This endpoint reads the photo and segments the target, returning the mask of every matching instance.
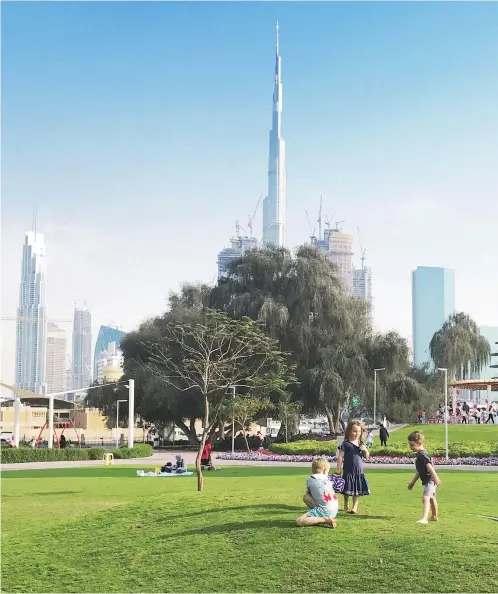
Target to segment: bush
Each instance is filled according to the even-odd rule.
[[[272,452],[280,454],[291,455],[320,455],[322,454],[330,456],[335,456],[337,449],[337,441],[334,440],[328,441],[305,440],[307,441],[300,441],[289,443],[273,443],[270,448]]]
[[[131,456],[132,458],[139,457],[147,457],[152,456],[154,452],[152,446],[148,444],[135,444],[133,448],[131,450],[133,455]]]
[[[133,448],[129,448],[124,446],[112,451],[114,458],[119,459],[124,459],[139,458],[148,457],[153,455],[153,448],[148,444],[136,444]]]
[[[36,449],[29,447],[20,447],[19,449],[13,448],[1,448],[1,462],[6,464],[13,463],[41,462],[46,461],[53,461],[88,460],[88,450],[80,449]]]
[[[102,460],[105,452],[105,449],[102,447],[93,447],[86,449],[86,450],[88,454],[88,459],[91,460]]]
[[[50,461],[70,461],[93,460],[102,460],[105,452],[104,448],[99,447],[87,448],[68,448],[60,449],[56,448],[52,449],[44,448],[37,449],[29,447],[12,448],[0,447],[1,458],[1,462],[5,464],[14,463],[21,463]],[[124,447],[113,452],[115,458],[141,458],[153,455],[153,448],[147,444],[137,444],[132,449]]]

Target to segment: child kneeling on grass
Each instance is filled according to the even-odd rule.
[[[419,477],[424,487],[423,498],[423,517],[416,523],[423,524],[428,524],[429,518],[428,519],[429,509],[431,513],[430,521],[438,521],[438,505],[436,499],[436,489],[441,482],[432,464],[432,459],[424,448],[424,434],[419,431],[413,431],[408,438],[408,442],[411,450],[417,453],[415,461],[416,469],[416,474],[408,486],[408,490],[412,490]]]
[[[296,521],[297,526],[309,526],[325,524],[330,526],[336,529],[336,523],[334,519],[338,512],[338,500],[328,476],[330,466],[327,460],[321,456],[313,460],[312,465],[312,470],[313,474],[307,479],[307,487],[306,492],[303,498],[304,503],[310,508],[308,512],[300,516]]]

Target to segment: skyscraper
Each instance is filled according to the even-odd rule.
[[[412,306],[413,340],[414,363],[418,366],[430,361],[429,345],[435,332],[439,330],[450,315],[455,312],[455,276],[452,270],[434,267],[418,267],[412,274]]]
[[[47,354],[46,373],[47,393],[56,393],[66,391],[66,354],[67,345],[66,332],[55,324],[49,321],[47,327]]]
[[[353,239],[352,235],[342,232],[337,226],[334,230],[329,228],[325,230],[323,239],[320,237],[312,237],[311,240],[312,245],[325,252],[327,259],[337,267],[337,276],[341,281],[344,288],[351,294],[353,294],[354,283],[353,280],[353,266],[352,259],[353,253],[352,249],[353,243]],[[368,280],[366,280],[366,287],[368,291],[369,285]]]
[[[115,343],[117,349],[120,347],[121,342],[125,335],[125,332],[114,327],[102,325],[99,330],[95,346],[94,357],[94,371],[93,376],[96,380],[98,376],[98,363],[101,353],[108,350],[111,343]]]
[[[367,301],[368,303],[372,303],[372,275],[370,267],[364,267],[360,269],[353,269],[353,296],[359,299]]]
[[[73,320],[72,349],[72,389],[76,390],[86,388],[89,386],[92,380],[91,353],[91,343],[92,339],[91,332],[91,315],[89,311],[85,308],[75,308]]]
[[[39,393],[46,388],[45,384],[46,370],[46,330],[47,326],[45,284],[45,246],[42,234],[36,232],[36,226],[33,231],[26,233],[23,249],[17,326],[16,347],[16,362],[15,377],[16,386],[31,391]]]
[[[268,185],[268,193],[263,202],[263,243],[272,244],[279,246],[285,245],[286,237],[286,170],[285,143],[282,137],[282,93],[281,70],[281,58],[279,54],[279,27],[277,21],[276,30],[276,52],[275,75],[273,98],[272,126],[269,135]]]

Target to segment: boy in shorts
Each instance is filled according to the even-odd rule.
[[[332,528],[336,528],[336,523],[334,519],[338,512],[338,501],[332,485],[328,477],[330,466],[328,462],[325,458],[320,457],[313,459],[312,466],[312,470],[313,474],[307,479],[307,487],[306,492],[303,498],[304,503],[310,508],[308,512],[297,518],[296,522],[297,526],[311,526],[324,524],[328,525]]]
[[[428,521],[438,521],[438,505],[436,499],[436,489],[441,482],[432,464],[432,460],[430,456],[424,448],[424,434],[419,431],[413,431],[408,438],[408,442],[411,450],[417,453],[415,461],[416,469],[416,474],[408,486],[408,490],[412,490],[419,477],[424,487],[423,496],[423,517],[416,523],[423,524],[428,524]],[[430,509],[432,513],[430,519],[428,517]]]

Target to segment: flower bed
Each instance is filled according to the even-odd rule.
[[[270,462],[305,462],[310,463],[315,456],[309,455],[281,455],[263,450],[251,454],[243,453],[229,453],[219,454],[217,458],[223,460],[257,461]],[[444,457],[433,457],[433,461],[434,465],[450,465],[454,466],[463,465],[490,466],[498,466],[498,457],[494,456],[485,458],[467,457],[452,458],[447,463]],[[366,461],[366,464],[405,464],[414,465],[414,459],[406,456],[393,457],[388,456],[372,456]],[[336,456],[323,455],[331,464],[337,460]]]

